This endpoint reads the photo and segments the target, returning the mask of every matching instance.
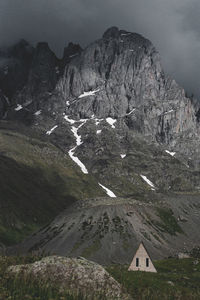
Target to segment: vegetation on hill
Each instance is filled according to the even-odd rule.
[[[134,272],[128,272],[127,270],[128,266],[120,265],[113,265],[106,268],[109,273],[123,286],[124,290],[128,292],[133,299],[142,300],[179,300],[196,300],[200,299],[200,288],[199,284],[200,276],[200,260],[195,258],[181,259],[180,260],[173,258],[154,262],[155,266],[157,269],[158,273]],[[72,295],[65,291],[61,294],[57,288],[53,287],[49,284],[40,283],[27,278],[22,279],[10,277],[6,271],[9,265],[32,263],[40,258],[32,256],[22,257],[0,257],[0,300],[20,300],[24,299],[51,300],[88,300],[81,293],[78,295]],[[101,294],[97,300],[109,300],[102,295]]]
[[[104,195],[98,184],[94,178],[90,176],[86,176],[80,171],[78,167],[76,168],[70,158],[59,149],[43,137],[43,141],[37,136],[32,137],[27,128],[26,134],[17,132],[14,130],[4,128],[0,130],[0,192],[0,243],[7,245],[11,245],[20,241],[34,231],[40,228],[49,222],[57,215],[75,201],[89,196],[100,195]]]
[[[159,299],[168,300],[196,300],[200,299],[200,287],[199,283],[200,277],[200,260],[195,258],[179,259],[172,258],[164,260],[156,261],[154,263],[158,273],[135,272],[127,271],[128,266],[121,265],[114,265],[107,268],[111,275],[126,289],[133,299],[142,300],[161,300]]]

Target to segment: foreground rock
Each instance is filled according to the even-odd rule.
[[[61,293],[66,291],[72,294],[78,294],[79,292],[87,297],[87,299],[98,299],[98,295],[103,295],[107,299],[111,299],[115,300],[120,299],[132,299],[124,293],[123,294],[120,284],[113,279],[105,270],[103,267],[93,262],[87,260],[83,258],[70,258],[55,256],[51,256],[43,258],[43,259],[32,264],[13,266],[9,267],[7,271],[11,274],[24,277],[31,276],[32,279],[38,281],[42,283],[46,283],[55,287],[59,286],[59,290]]]

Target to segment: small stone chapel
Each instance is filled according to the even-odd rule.
[[[141,271],[157,273],[157,271],[154,266],[150,257],[150,256],[147,251],[143,243],[140,243],[138,250],[137,250],[135,255],[129,267],[128,271]]]

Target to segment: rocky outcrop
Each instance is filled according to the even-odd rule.
[[[9,103],[10,104],[8,99],[0,90],[0,119],[5,119],[7,115],[7,113],[6,113],[9,107]]]
[[[115,27],[106,31],[102,38],[89,46],[78,56],[73,59],[66,67],[64,77],[61,78],[57,86],[57,90],[62,96],[64,102],[68,101],[66,108],[66,114],[71,115],[77,118],[89,118],[93,115],[99,118],[105,118],[109,116],[117,119],[126,117],[125,121],[129,128],[162,143],[174,144],[177,136],[188,131],[196,133],[196,122],[195,111],[190,99],[186,98],[184,90],[177,85],[175,81],[165,76],[158,53],[150,41],[137,34],[119,30]]]
[[[159,54],[150,41],[138,34],[129,32],[113,27],[105,31],[102,38],[91,44],[83,50],[79,45],[71,43],[66,47],[61,61],[57,59],[46,43],[39,43],[35,50],[31,52],[32,57],[26,80],[27,84],[12,101],[19,103],[26,107],[27,111],[33,113],[38,110],[43,110],[43,115],[61,121],[64,113],[76,119],[96,117],[97,118],[104,118],[111,117],[122,121],[133,132],[141,134],[151,141],[168,144],[171,148],[180,145],[179,136],[196,140],[199,134],[198,111],[191,99],[186,98],[184,90],[173,80],[164,74]],[[39,123],[43,124],[41,119]]]
[[[8,268],[7,273],[10,275],[25,277],[31,276],[31,280],[37,281],[40,283],[47,284],[57,288],[61,294],[66,291],[72,295],[76,295],[80,294],[87,297],[87,299],[95,300],[102,296],[109,300],[132,299],[122,291],[122,288],[118,282],[113,279],[103,267],[95,263],[82,258],[69,258],[56,256],[52,256],[43,258],[43,259],[32,264],[12,266]]]
[[[33,56],[34,49],[29,43],[24,40],[22,40],[13,46],[8,48],[1,48],[0,51],[0,88],[5,95],[11,100],[15,93],[23,88],[27,82],[28,78],[29,71]]]
[[[62,66],[64,67],[75,57],[79,55],[82,51],[82,49],[80,45],[78,44],[69,43],[67,47],[64,50],[64,52],[62,60]]]

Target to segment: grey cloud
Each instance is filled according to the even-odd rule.
[[[60,56],[64,47],[69,41],[78,42],[83,46],[100,37],[107,28],[114,25],[127,30],[140,33],[151,40],[160,52],[165,70],[190,92],[200,96],[199,82],[200,80],[200,24],[199,20],[200,6],[199,0],[1,0],[0,5],[0,45],[10,44],[23,37],[33,43],[44,40],[48,41],[53,50]]]

